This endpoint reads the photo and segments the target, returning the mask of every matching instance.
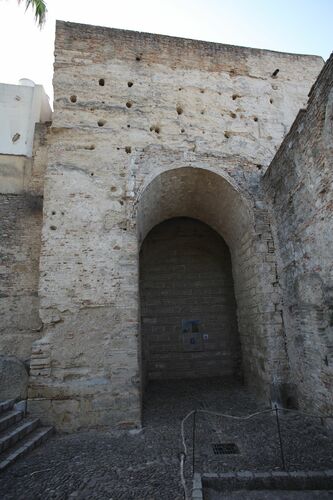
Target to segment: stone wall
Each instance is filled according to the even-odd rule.
[[[29,405],[34,413],[67,429],[93,425],[135,425],[140,423],[141,388],[138,255],[141,242],[155,225],[171,217],[192,217],[208,224],[224,238],[231,250],[241,340],[246,361],[246,378],[266,397],[270,382],[284,380],[287,372],[281,311],[281,301],[269,215],[260,193],[260,179],[301,106],[322,65],[319,57],[292,55],[167,37],[58,22],[55,53],[55,107],[45,184],[43,239],[40,268],[41,313],[45,334],[34,346]]]
[[[29,158],[6,155],[0,155],[0,179],[1,183],[0,206],[1,219],[0,230],[1,275],[0,284],[0,354],[16,356],[22,360],[30,360],[32,343],[41,336],[42,324],[39,315],[39,300],[38,295],[39,273],[39,258],[40,254],[43,198],[43,178],[46,165],[46,137],[48,125],[37,123],[34,142],[33,157]]]
[[[286,339],[291,371],[291,380],[297,388],[298,404],[302,407],[325,413],[332,413],[333,353],[332,346],[333,306],[332,215],[333,201],[332,196],[333,174],[332,152],[333,148],[332,122],[333,118],[333,59],[331,55],[311,91],[307,108],[301,111],[264,177],[264,186],[275,217],[277,239],[279,243],[279,273],[282,280],[284,299],[284,318],[286,329]]]
[[[1,276],[1,292],[0,307],[1,315],[0,340],[2,353],[16,355],[21,358],[25,359],[30,357],[32,341],[40,336],[41,323],[38,312],[39,303],[38,296],[39,266],[40,236],[42,221],[42,202],[40,198],[29,195],[0,195],[0,209],[3,218],[0,231],[1,249],[3,264]]]
[[[143,243],[140,254],[141,328],[143,347],[143,365],[147,380],[215,376],[240,377],[241,353],[236,314],[236,306],[229,249],[221,237],[206,225],[193,219],[177,218],[162,223],[153,229]],[[193,325],[188,321],[196,321]]]

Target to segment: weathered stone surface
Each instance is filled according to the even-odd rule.
[[[41,239],[43,195],[47,151],[46,140],[49,124],[39,123],[35,127],[33,154],[32,159],[21,156],[0,155],[0,212],[1,216],[0,231],[0,354],[14,355],[23,360],[30,358],[32,342],[41,337],[42,323],[39,316],[39,310],[38,285],[39,281],[39,262]]]
[[[23,156],[19,156],[0,154],[0,178],[1,194],[16,194],[24,192],[24,187],[25,171],[29,168],[31,161]]]
[[[28,375],[25,365],[20,360],[13,356],[8,356],[0,355],[0,400],[17,399],[24,399],[27,397]]]
[[[22,359],[28,359],[30,355],[32,342],[40,336],[41,324],[38,311],[39,305],[38,293],[40,237],[42,218],[42,198],[27,193],[18,195],[0,195],[0,207],[2,220],[0,227],[0,250],[2,259],[0,289],[0,353],[9,355],[13,354]]]
[[[310,93],[308,107],[300,113],[264,177],[264,184],[274,217],[279,251],[279,269],[284,299],[283,317],[286,330],[286,343],[291,371],[290,377],[297,389],[299,405],[317,412],[332,413],[333,407],[333,350],[332,346],[333,330],[332,312],[333,308],[333,278],[332,241],[333,203],[332,195],[333,177],[333,163],[332,156],[333,144],[332,127],[333,105],[332,95],[333,75],[333,60],[331,56]]]

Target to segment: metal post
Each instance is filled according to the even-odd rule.
[[[194,477],[195,469],[195,446],[196,428],[196,416],[197,410],[194,410],[193,417],[192,439],[192,469],[193,475]]]
[[[281,458],[283,470],[286,471],[286,468],[284,455],[282,439],[280,425],[277,405],[275,405],[275,410],[276,418],[278,433],[280,448]]]

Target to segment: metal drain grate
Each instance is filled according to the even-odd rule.
[[[222,455],[240,454],[238,446],[234,443],[215,443],[213,444],[212,445],[213,451],[215,455],[219,455],[224,454]]]

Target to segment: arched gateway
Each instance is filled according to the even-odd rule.
[[[279,335],[269,314],[274,286],[272,279],[272,268],[267,257],[269,251],[267,245],[263,252],[262,234],[258,229],[258,214],[249,197],[244,194],[230,178],[205,168],[181,167],[168,170],[156,175],[140,193],[137,206],[137,232],[140,246],[141,337],[142,347],[141,372],[142,384],[154,379],[199,377],[217,375],[239,377],[244,373],[246,382],[253,385],[261,397],[269,394],[271,384],[280,378],[279,368],[272,358],[271,346],[279,340]]]
[[[284,383],[287,369],[274,256],[271,251],[272,239],[267,221],[267,211],[256,203],[221,168],[187,165],[164,170],[157,166],[147,176],[143,175],[148,161],[145,157],[141,176],[136,178],[126,220],[122,217],[121,204],[106,200],[97,205],[87,199],[87,213],[77,212],[77,221],[84,226],[89,213],[98,220],[97,210],[102,205],[105,211],[102,221],[100,242],[90,240],[80,249],[84,265],[71,284],[71,290],[80,287],[80,302],[63,288],[50,288],[50,262],[44,246],[41,262],[49,267],[41,279],[42,313],[47,330],[45,336],[34,344],[29,396],[30,409],[36,414],[48,414],[58,426],[68,429],[91,425],[140,426],[142,397],[146,381],[151,378],[195,377],[217,375],[242,377],[268,402],[272,385]],[[169,280],[173,271],[175,295],[161,278],[167,261]],[[56,233],[62,243],[73,244],[73,240],[60,226]],[[165,314],[169,306],[176,314],[170,314],[172,332],[167,331]],[[83,300],[81,282],[85,283],[83,290],[94,290],[94,299]],[[60,303],[55,308],[50,302],[50,290]],[[158,288],[155,295],[151,288],[156,271]],[[69,187],[74,193],[80,188],[74,183]],[[155,340],[156,334],[161,342],[157,348]],[[192,294],[185,300],[184,290]],[[139,257],[141,248],[141,284]],[[197,270],[201,277],[195,279]]]

